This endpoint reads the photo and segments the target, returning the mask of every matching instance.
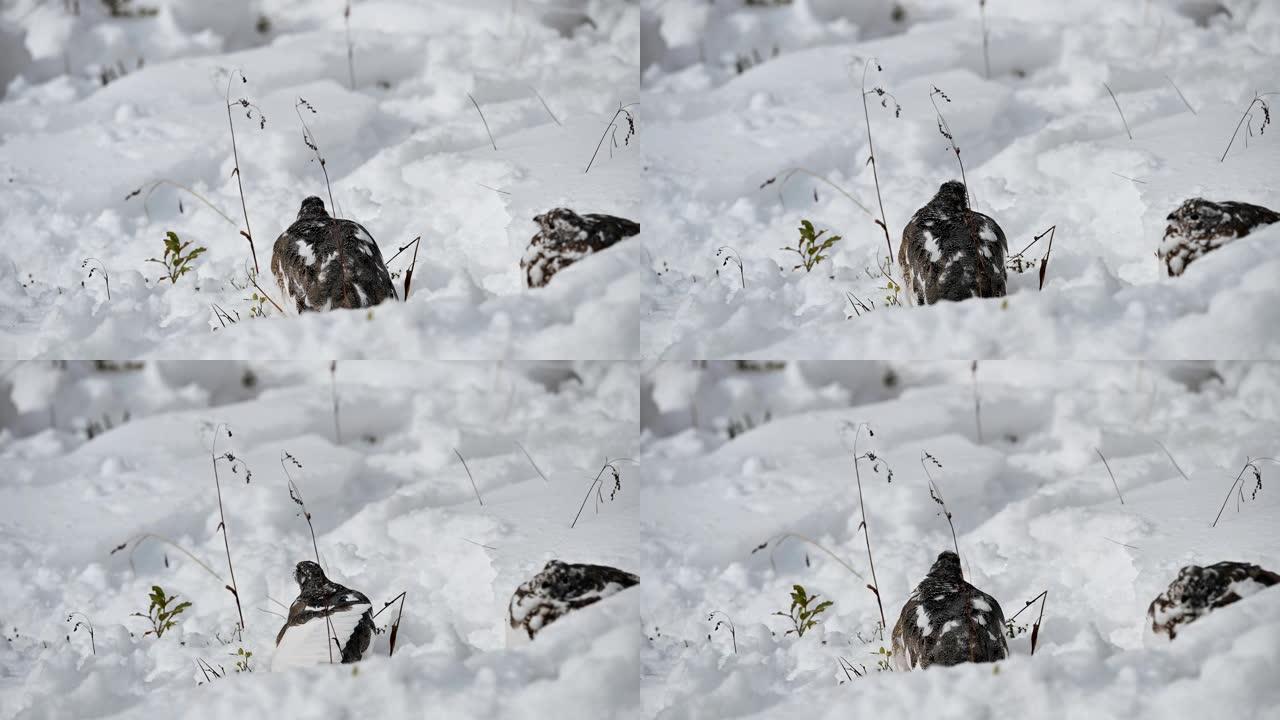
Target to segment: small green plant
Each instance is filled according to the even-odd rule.
[[[150,258],[146,261],[160,264],[165,268],[166,274],[157,280],[167,279],[174,285],[180,277],[193,269],[192,264],[198,256],[206,252],[206,247],[196,247],[186,251],[192,245],[192,241],[182,242],[174,232],[168,230],[164,243],[165,249],[162,259]]]
[[[827,600],[813,605],[820,595],[809,595],[802,585],[795,584],[791,596],[791,604],[789,612],[778,611],[772,614],[790,619],[794,627],[783,634],[795,633],[800,638],[809,630],[819,624],[818,616],[829,608],[834,602]]]
[[[168,596],[160,586],[154,585],[149,597],[150,603],[148,614],[133,613],[133,615],[149,620],[152,624],[152,629],[145,632],[143,636],[153,634],[159,638],[176,624],[176,618],[190,606],[191,602],[176,603],[177,595]]]
[[[893,652],[881,645],[877,651],[877,672],[891,672],[895,669],[891,661]]]
[[[235,653],[231,654],[235,659],[234,670],[238,673],[250,673],[254,671],[251,665],[251,658],[253,653],[244,649],[243,647],[239,647]]]
[[[794,266],[792,270],[797,270],[803,266],[807,273],[824,260],[828,259],[829,255],[823,254],[837,242],[841,240],[842,236],[832,235],[823,240],[827,230],[816,230],[810,220],[802,220],[799,230],[800,236],[796,246],[788,246],[780,249],[794,252],[801,257],[801,263]]]

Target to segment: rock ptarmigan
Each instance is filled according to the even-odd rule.
[[[316,562],[302,561],[296,566],[294,577],[301,591],[289,610],[288,619],[277,635],[275,652],[271,662],[271,671],[333,663],[352,663],[358,661],[369,646],[375,630],[370,611],[371,603],[365,595],[334,582],[326,577],[321,567]]]
[[[1199,198],[1185,200],[1179,208],[1167,216],[1168,224],[1157,255],[1165,264],[1168,277],[1180,276],[1191,262],[1212,251],[1265,225],[1280,222],[1280,214],[1265,207],[1239,202],[1215,202]]]
[[[1224,561],[1205,567],[1193,565],[1183,567],[1168,589],[1149,604],[1148,615],[1153,633],[1167,635],[1171,641],[1176,635],[1179,626],[1192,622],[1202,616],[1280,582],[1280,575],[1252,564]]]
[[[903,608],[892,632],[892,648],[895,665],[902,671],[934,665],[954,665],[966,662],[989,662],[1004,659],[1008,655],[1003,612],[997,600],[964,581],[958,554],[945,550],[938,557],[922,582],[916,587]]]
[[[349,220],[331,218],[320,198],[312,196],[303,200],[296,220],[274,243],[271,267],[287,303],[292,299],[298,311],[370,307],[390,298],[398,297],[378,246],[368,231],[360,224]]]
[[[945,300],[959,301],[973,297],[1003,297],[1006,293],[1005,257],[1008,249],[1004,232],[992,218],[969,209],[965,184],[954,180],[943,183],[934,197],[914,215],[904,230],[898,256],[904,280],[904,290],[909,303],[923,305]]]
[[[621,217],[599,214],[580,215],[566,208],[556,208],[534,218],[540,229],[532,238],[521,263],[528,288],[544,287],[556,273],[586,256],[609,247],[627,237],[636,235],[641,231],[638,223]]]
[[[557,560],[550,560],[542,571],[516,589],[509,603],[507,646],[515,646],[529,642],[548,625],[569,612],[590,605],[639,583],[639,576],[608,566],[585,564],[570,564]]]

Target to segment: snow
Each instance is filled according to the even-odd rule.
[[[5,357],[280,357],[303,351],[322,357],[531,358],[617,358],[637,355],[642,249],[632,241],[588,259],[543,290],[525,290],[518,263],[537,227],[531,218],[553,207],[639,217],[637,139],[600,152],[588,174],[583,170],[619,104],[638,101],[639,7],[611,0],[439,0],[428,5],[407,0],[365,0],[351,3],[354,85],[348,68],[344,2],[297,0],[148,0],[131,4],[158,9],[154,17],[110,18],[97,0],[80,0],[78,17],[62,2],[15,0],[0,8],[0,266],[0,346]],[[239,69],[248,79],[231,82],[230,99],[255,103],[252,120],[238,103],[232,113],[247,207],[263,289],[280,299],[269,268],[273,241],[296,217],[301,199],[313,194],[368,229],[387,259],[418,235],[422,238],[409,299],[371,309],[301,316],[265,305],[267,318],[254,318],[247,269],[252,268],[224,103],[229,71]],[[166,230],[209,250],[176,285],[156,281]],[[326,161],[334,203],[302,132],[300,112]],[[110,301],[101,275],[87,278],[86,257],[98,258],[110,275]],[[390,262],[401,289],[412,251]],[[495,152],[468,93],[480,105],[498,148]],[[226,327],[215,318],[214,304],[241,320]],[[294,108],[303,97],[316,111]],[[169,183],[187,186],[207,203]],[[594,24],[576,25],[585,12]],[[103,85],[104,72],[121,75]]]
[[[978,441],[970,363],[793,362],[778,370],[734,363],[646,362],[641,416],[647,540],[644,550],[642,694],[645,714],[659,718],[896,716],[981,717],[1011,713],[1037,717],[1267,717],[1279,703],[1280,639],[1280,588],[1266,588],[1190,623],[1173,642],[1151,633],[1146,609],[1186,565],[1237,559],[1275,571],[1280,552],[1280,495],[1271,492],[1276,465],[1263,462],[1264,487],[1252,498],[1252,479],[1238,508],[1234,494],[1216,528],[1210,525],[1246,457],[1275,456],[1280,429],[1280,366],[1274,363],[1097,363],[1000,361],[977,364],[982,436]],[[870,422],[875,437],[862,433],[857,451],[875,453],[881,470],[865,459],[859,464],[876,575],[889,627],[940,551],[952,549],[951,530],[930,495],[920,456],[926,450],[943,465],[930,469],[952,515],[966,579],[994,597],[1010,619],[1043,590],[1049,591],[1034,658],[1028,640],[1039,602],[1014,620],[1025,629],[1009,641],[1010,657],[1000,663],[931,668],[911,674],[877,670],[879,660],[904,668],[906,658],[881,655],[890,645],[873,594],[845,423]],[[802,638],[783,635],[789,621],[778,617],[796,583],[835,603]],[[736,625],[737,651],[707,617],[715,609]],[[1122,505],[1095,448],[1107,457],[1124,501]],[[752,427],[730,439],[725,427],[753,417]],[[1189,479],[1184,478],[1157,442],[1166,446]],[[863,677],[839,669],[844,657]],[[821,544],[861,578],[805,538]],[[924,628],[928,617],[907,618]]]
[[[799,0],[780,6],[748,6],[735,0],[645,0],[641,93],[647,108],[645,241],[652,269],[643,300],[644,358],[883,358],[922,353],[949,358],[1275,358],[1280,352],[1279,226],[1267,226],[1197,261],[1182,277],[1168,278],[1156,257],[1169,213],[1193,196],[1280,207],[1279,132],[1258,133],[1262,118],[1255,105],[1252,136],[1242,128],[1224,162],[1218,161],[1254,92],[1272,90],[1280,41],[1280,4],[1255,0],[1226,1],[1231,15],[1202,12],[1218,3],[1078,1],[986,3],[991,79],[984,68],[979,3],[968,0],[870,1]],[[947,179],[961,179],[955,156],[940,133],[930,93],[937,86],[951,99],[933,97],[959,145],[975,209],[994,218],[1005,231],[1012,256],[1051,227],[1057,227],[1043,291],[1036,271],[1049,239],[1027,250],[1030,271],[1010,274],[1010,296],[918,307],[886,305],[886,282],[875,268],[895,253],[905,224]],[[802,218],[843,237],[820,272],[793,271],[786,251]],[[881,86],[902,106],[900,118],[873,93],[868,108],[891,251],[873,217],[880,217],[860,92],[864,66],[868,91]],[[732,245],[744,264],[745,289],[736,274],[721,272],[717,248]],[[1129,138],[1103,82],[1114,90],[1134,139]],[[855,314],[847,292],[875,307]]]
[[[147,362],[143,366],[40,362],[3,367],[0,379],[0,569],[4,643],[0,642],[0,718],[153,717],[180,708],[183,718],[306,716],[408,716],[427,706],[438,717],[634,717],[638,703],[638,594],[634,588],[562,617],[522,649],[506,650],[507,605],[515,589],[553,558],[637,570],[640,531],[638,473],[633,463],[616,462],[623,485],[612,502],[588,503],[574,529],[569,525],[604,458],[636,457],[638,367],[623,363],[540,364],[339,362],[335,370],[341,442],[336,441],[327,363]],[[394,657],[388,657],[388,634],[378,634],[360,664],[269,673],[277,630],[298,590],[292,574],[297,561],[314,559],[310,533],[287,489],[283,450],[303,464],[290,470],[314,522],[318,550],[329,577],[369,597],[375,613],[402,591],[407,591]],[[238,611],[222,580],[228,577],[205,423],[227,423],[234,435],[219,438],[218,452],[231,451],[253,472],[251,483],[219,462],[229,544],[248,630],[234,634]],[[142,636],[152,584],[193,604],[164,637]],[[83,612],[95,626],[95,655],[85,628],[72,632],[71,612]],[[252,653],[252,674],[235,673],[232,654],[242,647]],[[195,664],[198,658],[227,673],[209,683]],[[143,533],[158,537],[115,553],[111,549]],[[484,504],[480,505],[454,448],[464,456]],[[399,606],[393,606],[374,621],[384,631]],[[525,458],[523,445],[547,479]]]

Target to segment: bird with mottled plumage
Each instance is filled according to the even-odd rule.
[[[1262,206],[1232,201],[1216,202],[1197,197],[1183,201],[1181,206],[1167,217],[1168,224],[1157,255],[1165,264],[1168,277],[1180,276],[1191,262],[1208,253],[1265,225],[1280,222],[1280,214]]]
[[[590,605],[639,583],[637,575],[608,566],[585,564],[571,564],[551,559],[542,571],[516,589],[509,603],[508,632],[508,646],[514,646],[529,642],[548,625],[571,611]]]
[[[923,581],[916,587],[903,607],[892,633],[892,655],[899,670],[923,669],[933,665],[954,665],[966,662],[989,662],[1004,659],[1008,655],[1003,612],[997,601],[964,580],[959,557],[955,552],[945,551],[940,553]]]
[[[271,267],[287,303],[293,301],[298,311],[372,307],[390,298],[398,297],[378,246],[367,229],[355,221],[330,217],[321,198],[311,196],[303,200],[296,220],[274,243]]]
[[[640,232],[640,224],[624,218],[601,214],[580,215],[566,208],[556,208],[533,218],[541,230],[533,237],[520,264],[529,288],[543,287],[561,270],[588,255],[605,249],[628,237],[636,235]]]
[[[328,579],[320,565],[308,560],[297,564],[293,575],[301,591],[290,607],[287,621],[277,634],[275,651],[271,664],[272,672],[290,668],[337,663],[353,663],[361,659],[371,642],[375,629],[370,612],[371,604],[365,595]]]
[[[1224,606],[1231,604],[1274,585],[1280,584],[1280,575],[1254,564],[1230,561],[1223,561],[1204,567],[1193,565],[1183,567],[1166,591],[1157,596],[1149,606],[1148,615],[1153,634],[1166,635],[1172,641],[1180,627]]]
[[[898,256],[904,280],[903,286],[908,302],[917,305],[933,304],[941,300],[959,301],[973,297],[1003,297],[1006,293],[1005,257],[1008,249],[1004,232],[992,218],[969,208],[966,186],[953,180],[942,184],[934,197],[915,214],[904,230]]]

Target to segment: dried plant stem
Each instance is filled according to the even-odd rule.
[[[332,193],[331,183],[327,171],[327,162],[321,153],[314,135],[301,115],[300,108],[306,106],[313,114],[317,111],[309,103],[300,97],[295,104],[295,112],[304,131],[304,142],[312,151],[322,170],[330,202],[329,206],[335,217],[340,217]]]
[[[1151,438],[1164,452],[1170,461],[1183,478],[1189,482],[1191,481],[1186,472],[1182,469],[1166,446],[1161,442],[1155,438]]]
[[[619,116],[624,115],[630,119],[632,115],[626,110],[640,103],[630,103],[625,105],[620,104],[603,132],[599,141],[584,172],[588,173],[598,154],[599,149],[602,147],[605,140],[609,135],[610,131],[616,127]]]
[[[242,233],[250,245],[254,266],[255,275],[259,274],[260,270],[250,226],[238,157],[238,149],[236,141],[231,110],[233,104],[230,100],[230,88],[235,76],[239,75],[243,82],[247,82],[242,72],[236,69],[229,76],[225,98],[226,102],[228,121],[233,147],[234,175],[236,176],[245,222],[245,228]]]
[[[850,564],[834,552],[810,537],[795,532],[787,532],[773,537],[754,549],[753,553],[770,546],[770,560],[771,568],[776,572],[775,552],[778,546],[788,539],[795,539],[806,543],[824,552],[855,576],[865,581],[865,577]]]
[[[1165,78],[1174,89],[1177,94],[1189,111],[1194,115],[1198,115],[1198,113],[1185,97],[1169,75],[1165,75]]]
[[[104,280],[108,302],[111,300],[111,296],[109,280],[109,274],[101,260],[95,257],[87,257],[82,262],[82,267],[86,266],[89,262],[93,262],[97,264],[95,268],[90,269],[90,276],[96,273],[102,274]]]
[[[386,602],[380,610],[371,617],[375,620],[379,615],[391,605],[399,601],[399,606],[396,620],[392,625],[390,630],[389,645],[389,656],[393,656],[403,612],[407,591],[402,591],[400,594],[391,600]]]
[[[1241,117],[1219,162],[1224,162],[1225,158],[1238,134],[1240,128],[1244,125],[1246,118],[1249,118],[1252,110],[1255,104],[1259,104],[1263,109],[1267,120],[1264,120],[1263,128],[1269,119],[1269,108],[1263,98],[1266,97],[1280,94],[1280,92],[1269,92],[1265,93],[1255,93],[1249,104],[1246,108]]]
[[[1232,484],[1217,515],[1210,527],[1215,527],[1220,519],[1223,512],[1232,495],[1236,490],[1238,484],[1241,488],[1241,492],[1243,492],[1242,480],[1246,470],[1253,469],[1255,476],[1260,476],[1260,469],[1256,463],[1259,461],[1268,461],[1274,463],[1280,463],[1280,460],[1269,457],[1263,457],[1255,458],[1247,457],[1246,462],[1242,467]]]
[[[219,424],[214,430],[210,454],[215,481],[220,519],[219,528],[222,532],[231,581],[227,588],[233,595],[236,605],[242,631],[246,627],[244,619],[230,551],[219,477],[217,464],[216,445],[220,430],[226,428],[226,424]]]
[[[416,259],[420,243],[421,236],[417,236],[413,242],[414,246],[414,251],[410,265],[406,272],[403,289],[404,299],[407,303],[410,291],[412,278],[416,265]]]
[[[930,101],[935,110],[938,119],[939,131],[947,140],[959,166],[966,192],[966,205],[973,210],[973,204],[961,155],[961,151],[954,139],[954,135],[940,110],[936,104],[936,97],[941,95],[947,103],[951,100],[938,87],[934,86],[930,93]]]
[[[1110,95],[1121,118],[1128,136],[1131,141],[1133,137],[1122,110],[1114,93],[1107,83],[1103,83],[1105,87]]]
[[[282,451],[279,461],[287,479],[287,485],[291,500],[300,507],[303,516],[309,528],[317,565],[323,567],[318,550],[318,546],[311,515],[306,507],[299,488],[294,481],[285,463],[286,459],[292,462],[296,467],[301,468],[301,464],[289,453]]]
[[[1100,449],[1095,448],[1095,451],[1103,462],[1111,478],[1118,497],[1122,505],[1125,504],[1114,475],[1105,456],[1101,453]]]
[[[761,189],[781,179],[779,183],[779,188],[784,185],[796,174],[803,174],[827,185],[848,199],[869,216],[874,219],[875,215],[869,208],[847,191],[832,181],[806,168],[797,167],[787,169],[763,182],[760,186]]]
[[[535,470],[544,481],[545,482],[549,483],[549,479],[547,477],[539,467],[529,453],[520,442],[516,441],[515,443],[519,449],[523,452],[526,457]]]
[[[1024,611],[1038,600],[1041,600],[1039,615],[1037,621],[1034,623],[1030,640],[1031,644],[1031,651],[1030,653],[1033,657],[1037,644],[1039,630],[1041,626],[1046,603],[1047,603],[1047,589],[1038,595],[1025,603],[1023,608],[1005,622],[1011,623]]]
[[[253,285],[264,298],[266,298],[282,315],[286,313],[281,306],[258,284],[256,272],[251,281]]]
[[[483,501],[465,459],[455,447],[453,452],[458,456],[464,467],[464,469],[467,473],[478,501],[481,506],[484,505]]]
[[[711,621],[718,615],[724,618],[722,621],[718,621],[715,627],[717,630],[721,623],[728,626],[731,636],[734,655],[738,654],[738,649],[736,641],[736,629],[730,617],[725,612],[718,610],[714,610],[709,615],[707,620]]]
[[[872,58],[865,61],[862,76],[861,91],[869,153],[869,162],[873,171],[873,180],[875,185],[880,217],[877,221],[884,233],[888,251],[890,268],[894,262],[893,258],[892,241],[887,226],[887,219],[885,214],[879,181],[877,163],[874,150],[867,98],[869,92],[866,88],[866,77],[870,64],[876,60]]]
[[[530,90],[533,92],[544,108],[547,113],[558,126],[562,126],[562,124],[543,98],[538,91],[538,90],[531,85],[529,85]]]
[[[202,195],[189,187],[168,179],[162,179],[151,182],[144,191],[140,188],[129,195],[126,200],[140,193],[144,193],[144,213],[150,220],[149,207],[149,200],[152,194],[162,185],[167,185],[184,191],[196,198],[233,226],[237,226],[236,221]]]
[[[887,627],[881,598],[875,571],[869,535],[865,505],[860,478],[859,462],[860,457],[857,451],[857,442],[862,428],[867,427],[866,423],[859,423],[855,428],[853,447],[855,476],[861,515],[860,529],[862,530],[866,546],[872,580],[872,584],[868,585],[875,595],[880,614],[882,628]]]
[[[481,109],[474,97],[469,93],[466,94],[473,104],[481,118],[494,150],[497,151],[496,143]]]
[[[207,564],[171,539],[154,533],[144,533],[130,539],[114,548],[110,554],[114,554],[132,544],[129,555],[130,570],[136,573],[136,568],[134,564],[134,555],[138,547],[145,541],[150,539],[167,544],[185,555],[215,578],[222,584],[226,582],[220,575]]]
[[[941,467],[940,463],[927,452],[922,452],[920,461],[927,478],[931,497],[941,508],[950,528],[953,539],[953,546],[958,557],[960,556],[957,537],[953,522],[952,515],[946,505],[939,487],[934,480],[925,461],[931,460],[937,467]]]
[[[611,460],[608,457],[589,486],[578,511],[570,525],[571,529],[576,527],[576,523],[585,507],[585,504],[590,498],[594,490],[597,494],[597,510],[602,499],[600,492],[603,488],[603,484],[602,480],[603,474],[606,469],[612,470],[615,480],[618,481],[618,470],[614,463],[623,461],[636,462],[629,458],[618,458]]]

